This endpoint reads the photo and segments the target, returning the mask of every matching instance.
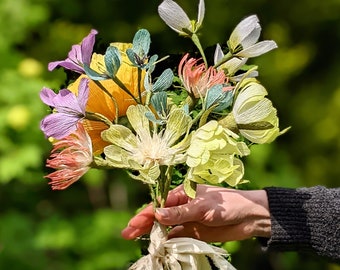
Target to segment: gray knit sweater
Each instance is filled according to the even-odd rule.
[[[289,251],[310,251],[340,263],[340,188],[330,189],[320,186],[309,188],[304,188],[294,189],[270,187],[265,189],[267,193],[268,197],[272,226],[272,233],[271,238],[266,241],[261,241],[268,250]]]

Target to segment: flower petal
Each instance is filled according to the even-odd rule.
[[[98,32],[94,29],[92,29],[88,36],[85,37],[82,41],[81,46],[80,44],[81,52],[81,59],[83,64],[85,64],[89,65],[91,60],[91,57],[93,49],[95,42],[95,37]]]
[[[160,16],[167,25],[175,31],[181,34],[186,34],[183,30],[183,29],[187,29],[192,31],[192,28],[191,23],[189,18],[182,8],[175,2],[171,0],[165,0],[159,5],[158,10],[158,12]]]
[[[50,62],[48,65],[48,70],[50,71],[54,70],[57,66],[64,67],[66,69],[72,70],[76,72],[81,73],[83,72],[83,68],[82,68],[74,62],[69,59],[64,59],[66,60]]]
[[[214,54],[214,64],[217,64],[224,56],[224,54],[220,45],[221,44],[217,44],[216,47]]]
[[[204,0],[200,0],[198,8],[198,12],[197,27],[199,27],[202,23],[204,18],[205,12],[205,4]]]
[[[163,140],[165,140],[169,146],[172,146],[180,137],[181,136],[186,133],[187,129],[190,125],[189,124],[191,121],[191,117],[185,113],[183,109],[179,108],[180,109],[175,109],[170,113],[169,118],[167,123],[167,127],[163,135]]]
[[[145,115],[145,114],[148,110],[145,106],[141,105],[135,105],[137,106],[132,105],[127,109],[126,114],[128,118],[131,125],[137,134],[142,138],[151,138],[149,125],[150,125],[149,121]]]
[[[236,47],[240,45],[244,39],[248,37],[252,32],[258,23],[259,21],[258,17],[256,15],[252,15],[244,19],[237,25],[233,31],[230,36],[229,41],[230,50],[233,51],[237,48]]]
[[[58,112],[61,112],[75,114],[80,113],[78,114],[83,114],[83,111],[78,102],[78,100],[74,93],[67,89],[61,89],[58,94],[53,100],[54,106]]]
[[[247,57],[245,58],[255,57],[263,54],[278,47],[276,43],[277,42],[275,42],[271,40],[266,40],[255,44],[243,50],[236,54],[236,56],[241,57]]]
[[[84,63],[88,65],[90,64],[91,57],[93,48],[95,41],[95,36],[98,32],[95,30],[91,30],[90,34],[85,37],[82,41],[80,45],[79,44],[73,45],[71,49],[68,54],[68,58],[64,59],[66,60],[50,62],[48,65],[48,70],[51,71],[55,69],[58,66],[64,67],[66,69],[72,70],[79,73],[85,73],[83,66],[84,66]]]
[[[77,129],[77,123],[79,120],[79,118],[63,113],[54,113],[49,115],[48,115],[41,121],[40,126],[41,130],[42,130],[46,137],[52,137],[56,139],[61,139],[67,136]]]
[[[82,78],[80,82],[78,91],[78,95],[77,97],[79,106],[83,114],[85,114],[85,110],[86,106],[89,96],[89,80],[86,78]]]
[[[57,95],[53,90],[45,87],[40,91],[40,97],[43,102],[47,105],[55,108],[53,100]]]
[[[256,43],[258,40],[260,36],[261,31],[261,27],[259,23],[256,23],[254,26],[253,30],[249,33],[249,35],[244,38],[241,43],[242,47],[243,48],[247,48],[252,45]]]

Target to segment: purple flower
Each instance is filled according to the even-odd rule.
[[[48,65],[48,70],[50,71],[54,70],[57,66],[60,66],[70,70],[72,70],[81,74],[85,73],[84,68],[84,64],[89,65],[91,65],[90,64],[93,48],[95,41],[95,36],[98,32],[96,30],[92,29],[88,36],[87,36],[82,40],[81,44],[73,45],[71,50],[68,54],[68,58],[64,60],[60,61],[50,62]]]
[[[74,93],[67,89],[61,89],[57,95],[53,90],[47,88],[43,88],[40,93],[40,97],[43,102],[48,105],[54,108],[54,113],[48,115],[41,121],[40,126],[46,137],[52,137],[56,139],[61,139],[67,136],[76,130],[77,124],[80,120],[84,118],[85,114],[85,109],[89,94],[88,79],[83,78],[79,84],[78,93],[77,97]]]

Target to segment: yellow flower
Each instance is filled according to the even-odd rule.
[[[213,120],[201,127],[193,134],[190,145],[187,151],[187,159],[186,163],[190,167],[188,172],[187,179],[193,181],[200,183],[204,183],[205,181],[212,184],[216,184],[224,182],[228,183],[230,186],[234,186],[242,182],[243,173],[244,173],[243,163],[236,157],[247,155],[251,152],[244,142],[237,142],[238,135],[223,127],[218,122]]]
[[[121,51],[122,57],[122,63],[116,75],[137,99],[139,95],[139,86],[141,92],[145,91],[143,84],[145,74],[144,69],[138,82],[138,69],[129,64],[129,60],[125,53],[126,49],[132,47],[132,44],[126,43],[111,43]],[[116,109],[112,100],[94,81],[90,80],[89,85],[90,90],[88,102],[86,107],[86,111],[91,112],[100,113],[112,121],[116,118]],[[133,104],[136,104],[132,97],[125,92],[115,83],[110,79],[99,81],[116,100],[118,105],[119,116],[124,116],[128,107]],[[101,135],[102,131],[108,128],[106,124],[96,121],[84,120],[83,124],[92,140],[93,144],[93,150],[96,155],[102,153],[104,148],[108,143],[102,140]],[[98,72],[102,71],[105,67],[103,55],[94,53],[91,62],[91,68]],[[68,87],[69,90],[76,93],[81,79],[87,75],[81,75],[75,82]]]
[[[144,182],[154,184],[157,179],[160,175],[160,171],[159,167],[163,165],[168,166],[185,162],[185,152],[190,141],[188,136],[179,141],[180,138],[186,133],[191,121],[191,117],[185,113],[184,109],[178,108],[172,109],[168,117],[167,123],[165,128],[159,132],[150,129],[150,123],[144,113],[151,111],[143,105],[132,105],[127,110],[126,114],[130,123],[136,134],[133,133],[132,130],[122,125],[113,125],[102,133],[102,137],[111,144],[104,148],[107,165],[111,167],[130,169],[139,172],[139,175],[132,177]]]
[[[236,132],[238,132],[244,137],[250,141],[257,144],[269,143],[276,139],[280,135],[286,132],[288,128],[281,131],[279,129],[279,120],[277,116],[277,111],[273,106],[271,101],[265,97],[267,93],[266,89],[254,79],[247,79],[242,82],[243,86],[237,96],[231,112],[223,119],[218,121],[224,126]]]

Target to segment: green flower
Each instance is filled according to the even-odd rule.
[[[271,101],[265,97],[268,93],[264,87],[253,79],[247,79],[242,82],[243,86],[237,96],[232,109],[232,112],[223,119],[219,121],[222,125],[236,132],[238,132],[244,137],[250,141],[257,144],[269,143],[276,139],[280,135],[286,132],[288,129],[281,131],[279,129],[279,120],[277,116],[277,111],[273,106]]]
[[[147,107],[140,105],[131,105],[128,109],[126,115],[135,133],[130,129],[122,125],[113,125],[108,129],[102,132],[102,138],[112,144],[105,147],[104,152],[107,166],[111,167],[128,169],[139,172],[131,176],[146,183],[154,184],[160,175],[160,166],[164,165],[169,166],[185,162],[185,152],[190,141],[188,136],[180,140],[190,126],[191,118],[181,108],[175,108],[170,111],[165,129],[162,129],[159,133],[155,130],[150,130],[150,123],[145,114],[150,111]]]
[[[228,183],[230,186],[234,186],[242,182],[242,178],[244,173],[243,162],[236,157],[250,154],[250,150],[244,142],[237,141],[239,135],[237,135],[228,129],[223,127],[218,122],[213,120],[198,129],[192,136],[190,146],[187,151],[187,159],[186,163],[190,167],[187,176],[187,180],[202,183],[207,182],[213,184],[218,184],[224,182]]]

